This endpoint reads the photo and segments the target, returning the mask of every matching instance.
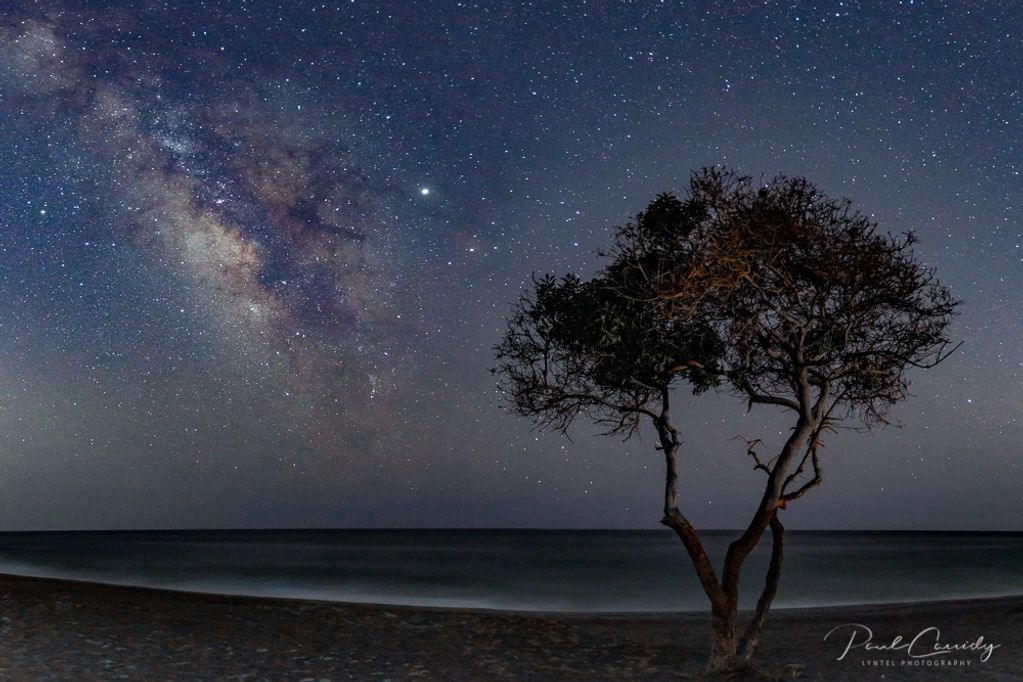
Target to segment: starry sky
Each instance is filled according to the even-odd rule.
[[[785,512],[789,528],[1023,529],[1023,223],[1023,6],[1016,2],[528,2],[113,2],[5,2],[0,22],[0,523],[3,529],[231,527],[658,527],[663,468],[651,434],[622,444],[580,423],[566,440],[503,412],[488,369],[510,305],[535,272],[593,272],[612,231],[662,191],[682,191],[692,169],[721,163],[753,175],[806,175],[832,195],[848,197],[890,232],[917,231],[920,255],[964,303],[951,334],[965,345],[939,368],[912,374],[914,397],[894,411],[904,428],[831,437],[822,453],[826,482]],[[780,445],[789,423],[768,406],[750,412],[733,396],[712,394],[675,401],[683,438],[681,507],[700,527],[731,528],[745,523],[763,484],[736,435]]]

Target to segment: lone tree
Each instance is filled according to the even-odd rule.
[[[723,672],[749,665],[779,582],[785,538],[780,512],[823,481],[820,453],[822,435],[844,423],[865,430],[888,423],[888,408],[908,396],[908,368],[935,366],[952,352],[947,329],[958,303],[912,253],[913,234],[897,237],[878,232],[875,224],[844,201],[828,198],[806,179],[780,176],[761,186],[729,170],[705,169],[692,175],[687,198],[661,195],[632,221],[616,230],[606,266],[587,282],[575,275],[539,277],[517,303],[496,353],[500,386],[515,413],[530,418],[539,428],[565,432],[582,415],[612,435],[633,436],[646,421],[652,425],[667,466],[662,522],[676,533],[689,555],[711,607],[712,649],[708,670]],[[719,573],[711,563],[698,533],[679,508],[679,432],[671,418],[671,398],[683,383],[697,394],[711,387],[736,394],[751,408],[765,404],[788,415],[793,426],[781,448],[770,457],[758,451],[759,441],[749,443],[746,451],[766,480],[747,527],[729,546]],[[771,556],[760,599],[740,634],[737,609],[740,568],[770,527],[772,542]]]

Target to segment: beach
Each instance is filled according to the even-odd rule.
[[[0,577],[0,680],[520,680],[704,679],[703,668],[708,652],[708,618],[703,614],[556,614],[352,604],[214,595],[4,575]],[[950,679],[1023,680],[1023,596],[941,602],[779,610],[771,614],[756,660],[774,674],[824,680],[945,680]],[[914,654],[932,652],[935,642],[963,649],[913,659],[902,650],[866,652],[859,646],[837,661],[854,632],[848,626],[823,639],[832,628],[854,623],[871,628],[873,645],[889,644],[899,634],[905,643],[919,635]],[[984,646],[997,645],[983,662]]]

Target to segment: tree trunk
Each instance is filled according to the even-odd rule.
[[[778,510],[776,510],[770,522],[772,537],[772,553],[768,570],[765,579],[765,583],[752,619],[746,628],[739,644],[737,654],[742,658],[747,659],[751,658],[759,642],[759,638],[769,610],[777,589],[780,578],[784,544],[784,528],[778,516]]]
[[[736,637],[737,607],[737,599],[729,598],[718,604],[712,604],[711,614],[712,636],[712,645],[711,656],[707,666],[707,672],[727,672],[735,669],[737,648]]]
[[[660,522],[675,531],[689,555],[702,586],[711,603],[720,603],[723,596],[715,573],[697,532],[678,508],[678,482],[676,456],[679,445],[678,434],[665,418],[657,423],[658,431],[666,463],[666,477],[664,507],[664,514]]]

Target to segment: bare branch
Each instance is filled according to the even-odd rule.
[[[747,448],[746,453],[755,461],[754,470],[758,469],[764,471],[769,477],[772,472],[771,468],[775,461],[774,457],[766,463],[762,462],[759,455],[756,450],[757,446],[762,444],[762,439],[747,439],[740,436],[735,436],[731,440],[741,440],[745,441]]]

